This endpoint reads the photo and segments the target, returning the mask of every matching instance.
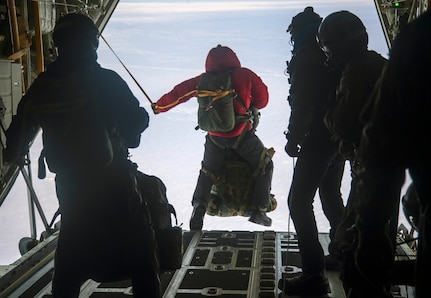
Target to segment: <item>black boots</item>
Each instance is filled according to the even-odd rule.
[[[325,295],[330,292],[330,288],[328,280],[325,274],[323,273],[310,274],[304,273],[295,277],[286,279],[285,280],[281,279],[279,281],[278,288],[283,291],[283,295],[317,296],[321,296]]]
[[[249,219],[249,221],[260,225],[267,226],[271,226],[272,224],[272,220],[266,214],[266,213],[267,212],[257,210],[253,211]]]
[[[206,211],[206,207],[202,205],[198,205],[194,207],[190,221],[190,230],[202,230],[203,225],[203,221]],[[257,210],[258,211],[253,211],[249,219],[249,221],[260,225],[267,226],[269,226],[268,227],[272,225],[272,219],[267,216],[265,211],[261,211]]]
[[[206,207],[202,205],[198,205],[194,207],[190,221],[190,230],[202,230],[204,216],[206,212]]]

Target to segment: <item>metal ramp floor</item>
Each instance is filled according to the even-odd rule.
[[[268,231],[259,232],[245,231],[184,231],[183,238],[184,248],[183,265],[179,270],[162,273],[161,280],[165,298],[221,297],[228,298],[267,298],[279,297],[280,292],[277,287],[278,281],[282,276],[293,276],[301,272],[299,252],[296,238],[294,233]],[[15,267],[7,273],[11,276],[6,281],[4,275],[0,280],[0,297],[51,298],[51,277],[53,269],[53,250],[44,256],[34,255],[30,252],[22,257],[28,259],[10,265]],[[132,289],[130,280],[113,283],[99,283],[89,279],[81,288],[80,298],[121,298],[132,297]],[[346,297],[340,280],[338,271],[326,271],[330,282],[331,293],[324,297],[342,298]],[[321,233],[319,237],[323,247],[327,248],[329,241],[329,234]],[[52,239],[51,246],[55,246],[56,240]],[[24,264],[29,270],[20,269]],[[49,251],[47,247],[37,251]],[[30,270],[33,265],[38,270]]]

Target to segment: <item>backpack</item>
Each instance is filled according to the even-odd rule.
[[[252,120],[252,113],[245,106],[243,102],[238,96],[236,92],[232,87],[231,82],[231,69],[222,73],[211,72],[207,72],[201,75],[197,90],[198,112],[198,128],[208,132],[227,132],[232,130],[239,123]],[[233,100],[237,100],[247,111],[247,115],[236,115],[234,109]]]
[[[181,267],[183,254],[183,247],[182,228],[179,226],[175,209],[173,205],[169,203],[166,193],[167,189],[162,180],[155,176],[145,174],[137,169],[135,164],[132,172],[137,184],[136,190],[138,191],[142,206],[137,208],[138,210],[142,208],[141,212],[149,212],[151,223],[154,230],[157,247],[157,254],[161,272],[175,270]],[[175,226],[172,225],[171,215],[175,217]]]

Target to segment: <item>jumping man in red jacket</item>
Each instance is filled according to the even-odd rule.
[[[194,208],[190,221],[190,230],[202,230],[203,220],[210,198],[210,191],[213,184],[211,176],[218,177],[223,171],[223,166],[226,155],[226,149],[232,149],[250,165],[252,172],[258,169],[262,154],[266,149],[261,141],[255,134],[255,130],[250,122],[243,122],[238,124],[229,132],[211,131],[206,135],[205,150],[202,164],[192,202]],[[267,87],[258,75],[249,69],[241,67],[240,62],[235,53],[228,47],[219,45],[210,50],[206,60],[206,72],[221,73],[232,69],[231,78],[232,86],[244,104],[244,108],[237,100],[233,100],[236,115],[246,115],[248,109],[252,106],[258,109],[264,108],[268,102],[268,92]],[[272,220],[266,214],[269,200],[273,168],[273,164],[270,158],[265,158],[266,163],[255,179],[252,201],[252,211],[249,221],[266,226],[271,226]],[[152,106],[155,113],[165,112],[197,95],[197,88],[202,74],[176,85],[171,91],[164,95]]]

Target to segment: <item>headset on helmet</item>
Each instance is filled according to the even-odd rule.
[[[354,56],[356,53],[366,51],[368,44],[368,35],[365,27],[360,18],[348,11],[338,11],[327,16],[322,22],[319,27],[317,37],[319,45],[323,49],[329,60],[335,60],[338,62],[345,62],[350,57]]]
[[[82,14],[78,13],[72,13],[60,17],[56,23],[53,34],[54,44],[55,42],[56,47],[61,48],[75,47],[81,44],[91,44],[97,50],[98,44],[98,40],[99,34],[98,29],[90,18]]]

